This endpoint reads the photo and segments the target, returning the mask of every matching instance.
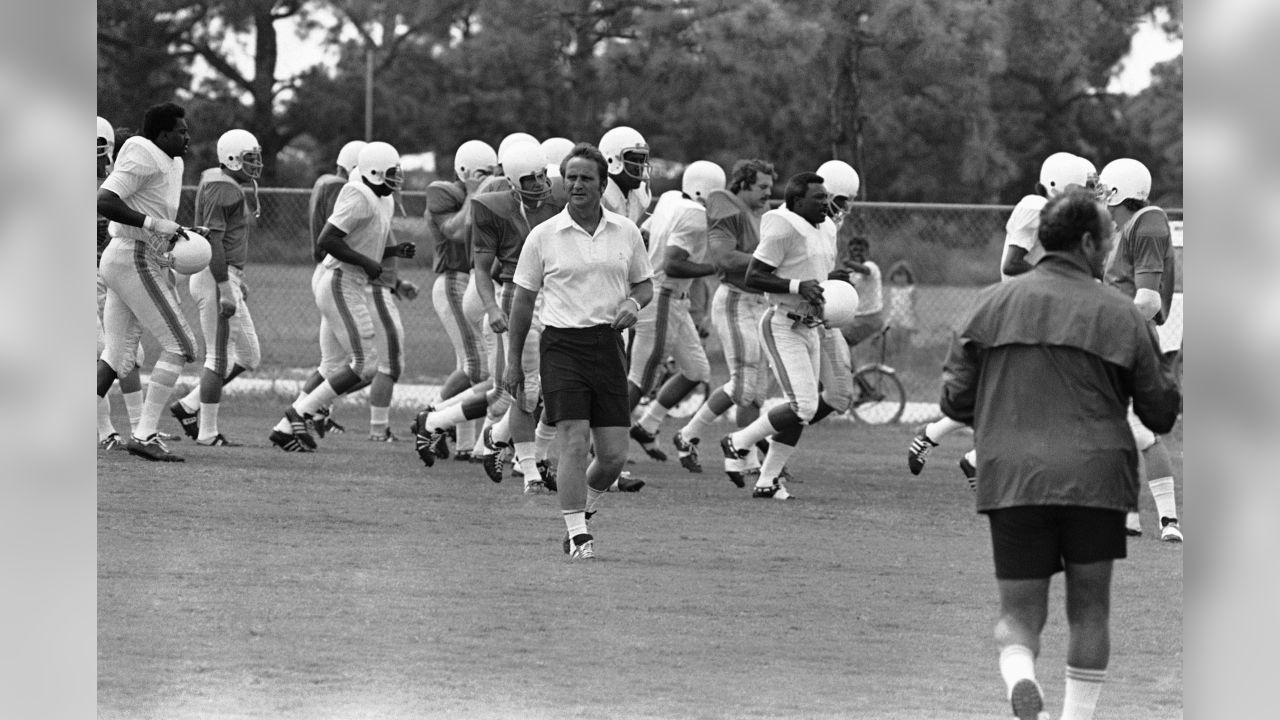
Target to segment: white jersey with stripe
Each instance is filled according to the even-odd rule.
[[[345,240],[353,250],[381,264],[383,260],[383,255],[390,232],[394,203],[391,196],[379,197],[364,182],[350,182],[342,186],[328,222],[347,234]],[[322,263],[325,268],[342,268],[361,277],[367,277],[363,267],[340,261],[328,254]]]
[[[647,211],[652,198],[648,184],[644,181],[636,188],[625,194],[611,176],[607,181],[606,187],[602,195],[601,201],[605,209],[626,217],[639,226]]]
[[[776,268],[777,277],[789,280],[826,280],[835,266],[836,249],[835,236],[820,226],[815,226],[784,206],[764,213],[761,219],[761,240],[752,257]],[[787,293],[765,293],[770,304],[798,306],[808,304],[799,294]]]
[[[170,220],[176,219],[181,195],[184,164],[182,157],[171,157],[150,140],[140,136],[132,136],[122,145],[111,174],[101,184],[100,189],[111,191],[123,200],[128,207],[145,215]],[[157,236],[145,228],[126,225],[112,221],[107,228],[111,236],[128,238],[150,242]]]

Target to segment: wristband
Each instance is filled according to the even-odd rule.
[[[789,284],[789,292],[792,294],[799,294],[801,282],[801,280],[797,279],[792,279]]]
[[[144,219],[142,223],[142,228],[146,230],[154,232],[154,227],[155,219],[151,216],[144,216]]]
[[[642,310],[642,306],[638,300],[632,296],[628,296],[627,299],[628,300],[635,304],[637,313],[638,313]]]

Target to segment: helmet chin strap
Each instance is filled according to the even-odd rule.
[[[253,216],[255,220],[260,219],[261,204],[260,200],[258,183],[256,178],[249,178],[253,188],[254,206]]]

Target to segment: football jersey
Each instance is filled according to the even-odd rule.
[[[123,200],[128,207],[145,215],[170,220],[176,219],[180,200],[184,163],[181,157],[171,157],[150,140],[140,136],[132,136],[122,145],[113,169],[99,188],[111,191]],[[108,227],[111,236],[129,238],[151,243],[158,252],[167,250],[151,231],[112,221]]]
[[[531,210],[521,201],[514,190],[504,189],[475,195],[471,201],[472,224],[471,229],[471,244],[473,253],[485,252],[493,254],[497,262],[497,268],[492,278],[499,282],[508,282],[512,279],[526,238],[533,227],[558,214],[564,206],[549,199]]]
[[[834,235],[823,231],[822,227],[812,225],[802,217],[785,207],[780,207],[762,215],[760,230],[760,241],[752,257],[776,268],[776,276],[788,280],[826,280],[835,266],[836,247]],[[787,293],[765,293],[770,303],[797,306],[808,303],[799,294]]]
[[[468,212],[465,189],[461,182],[436,181],[429,184],[426,191],[427,217],[430,234],[434,241],[433,250],[433,271],[438,274],[445,272],[469,272],[471,268],[470,235],[469,221],[457,237],[445,237],[440,225],[460,212]]]
[[[658,264],[654,262],[655,280],[655,289],[657,285],[657,276],[662,275],[662,287],[669,288],[676,297],[689,291],[690,287],[696,278],[676,278],[665,275],[665,266],[667,248],[680,248],[686,252],[690,261],[696,263],[705,263],[707,252],[707,228],[705,208],[698,202],[684,198],[678,191],[669,211],[669,219],[651,237],[650,257],[653,257],[653,245],[660,244],[653,239],[657,235],[661,234],[662,270],[660,274]]]
[[[1157,325],[1163,324],[1171,309],[1176,277],[1176,262],[1168,219],[1163,210],[1154,206],[1147,206],[1136,213],[1118,233],[1112,253],[1107,259],[1104,278],[1107,283],[1119,289],[1132,299],[1137,293],[1136,275],[1154,274],[1159,277],[1158,290],[1161,300],[1161,309],[1153,319]]]
[[[313,260],[318,263],[322,261],[326,254],[318,246],[318,239],[322,230],[333,210],[339,192],[347,180],[333,173],[328,173],[319,177],[313,186],[309,201],[309,215],[312,252]]]
[[[749,254],[754,252],[760,241],[760,220],[739,197],[725,189],[715,189],[707,196],[706,215],[709,248],[715,243]],[[718,268],[717,273],[721,281],[745,292],[758,293],[745,286],[745,270],[728,272]]]
[[[624,194],[611,176],[602,195],[602,203],[605,208],[620,215],[626,217],[639,226],[647,210],[651,200],[651,194],[647,183],[643,182],[636,188],[629,192]]]
[[[1033,265],[1043,256],[1044,252],[1037,236],[1040,212],[1048,202],[1045,197],[1038,195],[1026,195],[1018,202],[1006,223],[1006,236],[1001,257],[1001,274],[1003,282],[1015,277],[1003,273],[1003,259],[1009,247],[1019,247],[1027,251],[1024,260]]]
[[[381,264],[389,234],[394,206],[392,196],[378,197],[364,182],[350,182],[341,187],[333,213],[327,221],[346,234],[345,240],[353,250]],[[349,272],[365,275],[363,267],[342,262],[330,255],[322,261],[326,268],[341,267]]]
[[[224,251],[225,265],[244,269],[247,260],[248,238],[248,222],[246,212],[245,194],[239,183],[221,168],[209,168],[203,172],[196,192],[195,205],[195,224],[210,228],[209,242],[221,242]],[[225,269],[211,267],[215,281],[226,281]]]

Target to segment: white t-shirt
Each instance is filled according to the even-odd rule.
[[[1000,260],[1002,281],[1006,281],[1013,277],[1003,273],[1003,261],[1009,247],[1014,246],[1022,248],[1028,252],[1024,259],[1033,266],[1045,253],[1037,237],[1040,212],[1047,203],[1047,199],[1039,195],[1026,195],[1018,202],[1006,224],[1006,237]]]
[[[859,297],[859,303],[855,316],[861,316],[881,312],[883,308],[882,285],[882,278],[881,271],[876,263],[869,260],[863,263],[871,272],[866,275],[852,271],[850,277]]]
[[[391,196],[379,197],[363,182],[347,182],[340,190],[332,213],[327,222],[346,233],[345,241],[355,251],[381,264],[390,231],[394,204]],[[337,260],[329,254],[321,263],[327,268],[341,267],[349,272],[365,274],[364,268]]]
[[[100,189],[109,190],[121,198],[128,207],[145,215],[171,220],[176,218],[181,196],[184,163],[182,158],[172,158],[150,140],[140,136],[132,136],[122,145],[111,174],[101,183]],[[144,228],[130,226],[112,221],[107,228],[111,236],[150,241],[154,235]]]
[[[544,326],[556,328],[584,328],[612,323],[619,305],[629,295],[631,286],[652,277],[653,271],[638,227],[630,220],[606,209],[594,232],[590,234],[573,220],[567,209],[534,227],[526,238],[512,281],[524,289],[545,295],[539,318]]]
[[[834,233],[824,232],[821,226],[815,226],[784,206],[767,212],[761,217],[760,242],[754,252],[753,257],[776,268],[778,278],[825,281],[835,266],[836,246]],[[784,304],[796,306],[808,303],[800,295],[789,293],[766,293],[766,300],[775,305]]]

